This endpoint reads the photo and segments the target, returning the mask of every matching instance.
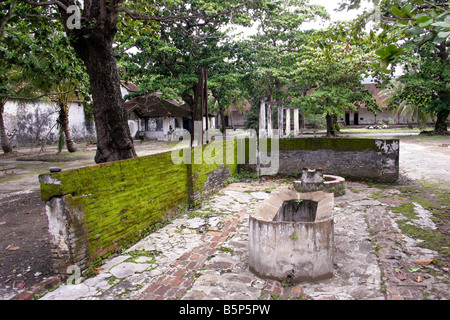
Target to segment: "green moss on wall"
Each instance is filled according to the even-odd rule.
[[[94,260],[111,252],[130,245],[148,228],[161,220],[169,212],[187,204],[187,171],[185,165],[173,165],[170,152],[155,155],[124,161],[109,163],[51,175],[53,179],[61,181],[61,185],[41,183],[41,193],[43,198],[47,199],[57,196],[69,195],[66,200],[84,210],[86,217],[91,258]]]
[[[174,164],[170,152],[123,161],[103,164],[55,174],[41,176],[41,195],[44,200],[49,200],[53,197],[66,196],[67,202],[85,212],[90,255],[92,260],[96,261],[121,248],[125,248],[134,243],[154,225],[160,222],[171,212],[182,206],[186,206],[192,198],[192,194],[202,195],[207,181],[212,172],[224,166],[228,167],[232,175],[237,172],[238,144],[237,140],[212,142],[208,145],[197,147],[191,150],[193,164],[189,166],[185,164]],[[370,139],[282,139],[280,143],[280,150],[332,150],[345,151],[378,150],[374,140]],[[250,139],[245,139],[245,160],[249,160]],[[268,146],[270,151],[271,143],[269,139]]]
[[[88,233],[89,250],[91,259],[94,263],[120,249],[128,247],[140,239],[143,234],[155,224],[163,220],[170,212],[187,205],[189,200],[189,187],[194,188],[193,192],[202,193],[209,174],[223,165],[228,166],[233,174],[236,170],[236,145],[232,143],[231,148],[224,147],[222,162],[219,158],[213,163],[207,163],[202,159],[203,151],[213,150],[212,156],[216,156],[214,149],[220,150],[221,145],[225,146],[226,142],[217,142],[210,145],[196,148],[192,150],[192,175],[188,175],[188,166],[184,163],[177,165],[173,163],[170,152],[134,159],[109,163],[48,175],[46,180],[41,178],[41,195],[44,200],[48,200],[54,197],[66,196],[66,201],[69,206],[80,208],[85,214]]]
[[[324,150],[330,150],[344,152],[367,151],[365,150],[380,152],[382,151],[376,144],[374,139],[336,138],[304,138],[300,139],[280,139],[280,151],[297,150],[307,150],[311,151]],[[385,140],[389,143],[391,143],[395,140]],[[270,142],[269,145],[270,148]]]
[[[227,166],[232,174],[236,172],[237,168],[237,144],[235,139],[230,141],[216,141],[204,146],[193,148],[192,153],[193,164],[192,167],[192,172],[194,193],[203,194],[203,189],[208,178],[209,174],[223,166]],[[202,152],[198,151],[202,149]]]

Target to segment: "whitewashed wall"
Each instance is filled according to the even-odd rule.
[[[3,113],[7,135],[12,138],[10,143],[14,146],[25,146],[38,145],[46,140],[49,144],[57,141],[58,137],[58,130],[56,124],[58,116],[57,108],[55,104],[29,102],[25,104],[21,104],[13,102],[7,102]],[[84,141],[96,142],[95,122],[86,118],[83,106],[74,102],[69,109],[69,123],[73,139],[77,142]],[[138,122],[129,121],[130,131],[136,134],[138,126]],[[122,96],[124,96],[130,93],[121,85]]]
[[[57,141],[58,137],[58,129],[56,125],[58,116],[57,105],[44,103],[33,103],[21,104],[14,102],[7,102],[4,111],[4,118],[6,130],[13,146],[26,146],[34,144],[39,144],[44,141],[52,143]],[[83,106],[78,104],[72,104],[69,109],[69,123],[74,141],[87,140],[91,140],[95,141],[95,125],[86,119]]]

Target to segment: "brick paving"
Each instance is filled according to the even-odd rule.
[[[244,217],[245,210],[244,210],[226,219],[222,228],[220,231],[212,230],[205,233],[199,240],[203,243],[191,251],[182,255],[171,264],[169,270],[166,271],[165,274],[154,280],[139,299],[146,300],[173,300],[180,299],[195,282],[196,276],[209,258],[231,237],[236,233],[236,228]]]
[[[162,275],[153,281],[139,298],[142,300],[176,300],[182,298],[195,282],[198,274],[205,268],[205,262],[213,256],[222,245],[235,236],[239,226],[245,218],[246,210],[243,210],[227,219],[220,231],[213,230],[206,233],[201,237],[202,244],[191,251],[182,255],[171,264],[169,269]],[[260,300],[294,300],[303,298],[302,286],[290,286],[279,281],[275,280],[267,280],[261,292]]]
[[[427,288],[427,284],[418,283],[413,280],[418,276],[407,270],[412,267],[418,267],[412,262],[417,259],[414,252],[405,247],[402,234],[396,223],[392,218],[386,206],[376,206],[369,209],[368,227],[373,229],[374,234],[374,238],[379,247],[379,259],[380,267],[383,272],[382,279],[385,290],[387,300],[424,300],[424,289]]]

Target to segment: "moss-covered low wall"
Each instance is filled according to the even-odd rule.
[[[94,265],[111,254],[128,247],[136,242],[151,230],[158,223],[168,218],[180,208],[199,201],[202,197],[223,184],[224,180],[236,171],[236,163],[228,164],[204,163],[198,155],[202,156],[203,152],[207,146],[182,151],[192,153],[193,164],[174,164],[171,152],[163,153],[129,160],[97,165],[74,170],[40,176],[42,198],[47,202],[47,214],[52,222],[50,226],[50,235],[53,248],[53,260],[58,273],[65,274],[67,267],[76,264],[83,270]],[[230,151],[235,152],[233,147]]]
[[[319,168],[323,169],[324,174],[336,175],[356,180],[366,180],[384,182],[394,182],[398,180],[399,174],[399,140],[364,139],[332,138],[311,138],[307,139],[283,139],[279,141],[279,157],[280,161],[279,174],[284,174],[301,173],[304,167],[314,169]]]
[[[322,167],[324,174],[337,175],[356,180],[365,180],[383,182],[394,182],[398,180],[399,174],[399,140],[332,138],[304,138],[300,139],[280,139],[274,144],[270,138],[263,141],[264,149],[268,151],[270,162],[266,167],[276,167],[275,172],[280,175],[301,175],[303,168],[317,169]],[[240,169],[252,172],[257,172],[261,169],[256,165],[247,163],[239,164]],[[246,139],[245,158],[247,162],[250,157],[248,144],[255,143]],[[275,145],[277,154],[272,156],[271,152]]]

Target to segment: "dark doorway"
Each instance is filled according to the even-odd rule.
[[[193,122],[192,123],[192,119],[188,118],[183,118],[183,128],[189,131],[191,130]]]
[[[350,113],[346,113],[345,116],[345,123],[347,126],[350,125]]]
[[[359,125],[359,113],[354,113],[354,125]]]

